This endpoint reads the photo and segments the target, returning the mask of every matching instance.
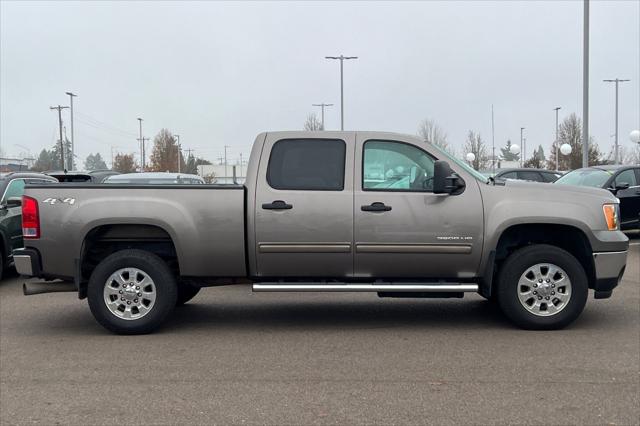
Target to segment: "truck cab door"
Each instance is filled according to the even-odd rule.
[[[477,275],[482,252],[484,219],[480,190],[476,179],[427,144],[411,137],[401,140],[395,135],[358,133],[356,140],[356,177],[354,197],[355,247],[355,277],[420,279],[447,278],[471,278]],[[442,159],[448,161],[453,170],[465,179],[466,187],[459,195],[433,194],[434,161]]]
[[[257,275],[263,277],[281,278],[290,277],[325,277],[330,278],[351,276],[353,272],[353,186],[354,142],[353,134],[324,132],[322,138],[311,138],[303,131],[283,138],[281,134],[267,134],[263,148],[258,172],[255,199],[255,254]]]

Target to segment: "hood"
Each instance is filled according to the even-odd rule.
[[[549,183],[532,182],[517,180],[506,180],[504,186],[510,188],[516,188],[522,190],[531,190],[537,192],[541,190],[550,194],[557,194],[561,195],[562,193],[583,194],[595,196],[600,196],[607,199],[618,200],[610,191],[600,188],[591,187]]]

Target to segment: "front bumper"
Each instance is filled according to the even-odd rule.
[[[16,270],[20,275],[31,276],[40,276],[42,272],[41,269],[41,261],[39,253],[36,250],[27,248],[15,249],[13,255]]]
[[[596,278],[594,288],[596,298],[606,298],[611,296],[612,291],[620,282],[624,273],[628,250],[623,251],[609,252],[597,252],[593,254]]]

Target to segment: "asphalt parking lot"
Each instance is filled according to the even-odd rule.
[[[640,245],[636,237],[632,247],[624,280],[611,299],[595,301],[591,297],[583,314],[570,328],[552,333],[515,330],[492,305],[475,295],[459,300],[382,299],[367,294],[252,294],[248,287],[205,288],[189,305],[178,309],[165,327],[153,335],[128,337],[109,334],[94,321],[85,302],[68,293],[23,297],[20,279],[12,275],[0,283],[0,424],[250,424],[496,424],[637,424],[640,420]]]

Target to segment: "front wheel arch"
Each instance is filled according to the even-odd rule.
[[[495,289],[499,273],[502,266],[511,253],[521,248],[536,244],[544,244],[560,248],[570,253],[583,265],[588,281],[589,288],[594,288],[596,279],[592,247],[585,233],[576,226],[548,223],[513,224],[502,231],[497,241],[496,248],[489,253],[480,284],[480,294],[487,298],[493,298],[495,294]]]

